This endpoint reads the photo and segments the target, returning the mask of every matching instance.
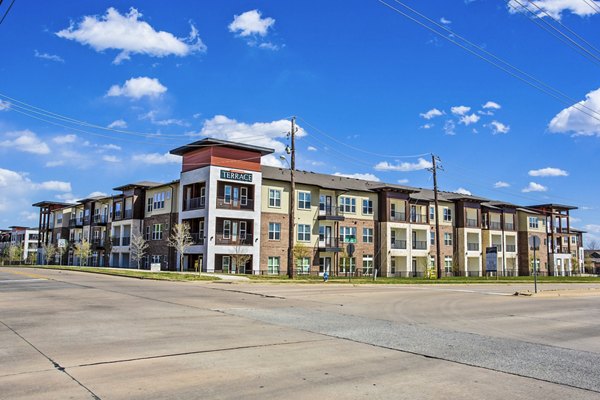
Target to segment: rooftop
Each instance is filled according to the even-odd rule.
[[[257,146],[242,143],[210,138],[206,138],[174,149],[170,151],[170,154],[178,155],[181,156],[187,153],[204,148],[216,147],[216,146],[232,148],[249,151],[258,152],[263,156],[273,153],[273,149]]]

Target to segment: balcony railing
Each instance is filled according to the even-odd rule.
[[[191,233],[190,235],[192,239],[192,243],[195,245],[203,245],[204,243],[204,233],[202,232],[198,232],[200,233]]]
[[[427,241],[413,241],[412,244],[412,249],[419,250],[426,250],[427,248]]]
[[[477,243],[467,243],[467,250],[470,251],[479,251],[479,244]]]
[[[501,224],[501,222],[491,221],[489,224],[490,229],[495,230],[500,230],[502,229]]]
[[[205,197],[198,197],[196,198],[191,198],[185,199],[184,204],[184,211],[190,210],[203,209],[205,208]]]
[[[466,222],[466,226],[469,227],[478,227],[478,223],[477,219],[471,219],[467,218]]]
[[[391,245],[390,245],[392,249],[399,249],[403,250],[407,248],[407,241],[405,240],[400,240],[396,239],[396,240],[391,241]]]
[[[91,216],[85,216],[83,222],[85,225],[89,225],[91,220],[90,217]]]
[[[108,221],[108,216],[105,214],[95,214],[93,218],[93,222],[97,224],[106,224]]]
[[[223,237],[222,233],[217,235],[216,240],[216,245],[234,245],[249,246],[253,245],[253,238],[252,234],[247,234],[244,236],[235,236]]]
[[[104,243],[105,243],[104,239],[97,238],[93,238],[95,239],[92,239],[92,245],[98,247],[104,247]]]
[[[323,204],[321,204],[320,203],[318,216],[333,217],[343,217],[343,214],[338,206],[327,206]]]
[[[411,214],[410,217],[410,222],[417,223],[426,223],[427,221],[427,215],[425,214]]]
[[[235,200],[231,198],[226,200],[224,197],[217,197],[217,208],[228,209],[254,210],[254,203],[252,199],[247,199],[243,205],[240,199]]]
[[[82,226],[83,224],[83,218],[71,218],[69,221],[69,226],[71,227],[78,226]]]
[[[506,247],[506,251],[509,252],[516,252],[516,245],[512,244],[507,244]]]
[[[505,229],[508,230],[514,230],[514,223],[510,223],[508,222],[506,223],[505,224]]]
[[[338,248],[341,246],[339,238],[335,237],[328,237],[330,238],[321,239],[319,240],[318,245],[319,248]]]
[[[122,218],[122,214],[121,210],[116,210],[118,211],[115,211],[114,215],[114,219],[117,220],[121,220]]]
[[[126,209],[124,212],[124,219],[131,219],[133,216],[133,210],[131,209]]]
[[[406,213],[404,212],[392,212],[390,215],[390,221],[395,222],[405,222],[406,220]]]

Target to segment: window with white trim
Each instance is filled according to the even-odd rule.
[[[150,196],[147,200],[147,212],[152,212],[153,208],[153,198],[150,198]]]
[[[298,228],[297,240],[307,242],[311,240],[311,232],[310,225],[304,224],[300,224],[299,223]]]
[[[339,203],[340,211],[346,213],[356,213],[356,200],[355,198],[347,197],[343,197],[345,196],[339,198]]]
[[[240,203],[242,206],[246,206],[248,203],[248,188],[246,187],[241,187],[240,190]]]
[[[443,221],[448,222],[452,222],[452,211],[450,208],[446,207],[444,207],[443,210]]]
[[[152,229],[152,240],[161,240],[162,238],[162,233],[163,225],[161,224],[153,224]]]
[[[348,242],[352,239],[356,239],[356,227],[347,227],[341,226],[340,229],[340,238],[341,242]]]
[[[538,229],[539,227],[539,221],[537,217],[529,217],[529,228]]]
[[[311,206],[311,193],[309,192],[304,192],[300,191],[299,193],[298,191],[298,209],[301,209],[310,210]]]
[[[302,257],[297,259],[297,274],[309,274],[310,270],[310,258],[308,257]]]
[[[452,256],[445,256],[444,259],[444,271],[447,273],[451,273],[453,269],[453,267]]]
[[[228,185],[225,185],[224,188],[224,203],[227,204],[231,204],[232,194],[232,186]]]
[[[363,263],[362,271],[363,275],[372,275],[373,273],[373,255],[363,255],[362,259]]]
[[[434,206],[430,206],[429,209],[429,217],[432,222],[435,218],[435,208]]]
[[[339,267],[340,269],[340,273],[354,273],[355,269],[356,258],[354,257],[343,257],[341,258],[340,259]]]
[[[451,246],[453,242],[452,241],[452,233],[444,233],[444,245],[449,246]]]
[[[373,201],[369,199],[363,199],[362,202],[362,214],[365,215],[372,215],[373,213]]]
[[[280,240],[281,230],[281,223],[269,222],[268,233],[268,239],[271,240]]]
[[[277,208],[281,208],[281,190],[273,189],[269,189],[269,207]]]
[[[268,257],[268,274],[272,275],[276,275],[280,273],[280,257]]]
[[[229,220],[224,220],[223,223],[223,238],[226,239],[230,239],[231,237],[231,221]]]
[[[373,228],[363,228],[363,242],[366,243],[373,243]]]

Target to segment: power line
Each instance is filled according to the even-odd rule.
[[[16,0],[12,0],[12,1],[4,15],[0,21],[0,24],[2,24],[2,23],[10,11],[12,7]],[[1,5],[1,1],[0,3]]]
[[[536,78],[470,41],[445,27],[401,2],[397,0],[394,1],[419,16],[449,33],[449,37],[443,34],[413,17],[403,12],[397,8],[382,0],[376,0],[380,3],[410,20],[441,37],[468,52],[527,84],[550,96],[599,121],[599,112],[572,98],[563,92],[555,88]],[[498,63],[480,54],[464,45],[452,39],[455,37],[459,38],[472,47],[498,61]],[[589,113],[582,109],[583,107],[598,116]],[[499,62],[505,65],[498,64]]]
[[[596,12],[600,12],[600,8],[594,0],[583,0],[583,2],[587,4],[590,8]]]

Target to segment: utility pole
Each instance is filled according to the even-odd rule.
[[[290,208],[289,215],[289,238],[288,261],[288,276],[291,280],[294,276],[294,272],[293,268],[294,262],[294,256],[293,251],[294,247],[295,205],[295,178],[294,174],[295,166],[295,134],[297,129],[295,121],[297,117],[293,116],[291,120],[290,142],[291,146],[285,150],[290,154],[290,185],[289,204]]]
[[[432,165],[431,170],[433,174],[434,191],[435,217],[435,226],[436,258],[436,265],[437,279],[440,279],[442,275],[441,260],[441,250],[439,222],[438,192],[437,179],[437,169],[442,167],[436,166],[436,161],[441,161],[438,157],[431,153]]]

